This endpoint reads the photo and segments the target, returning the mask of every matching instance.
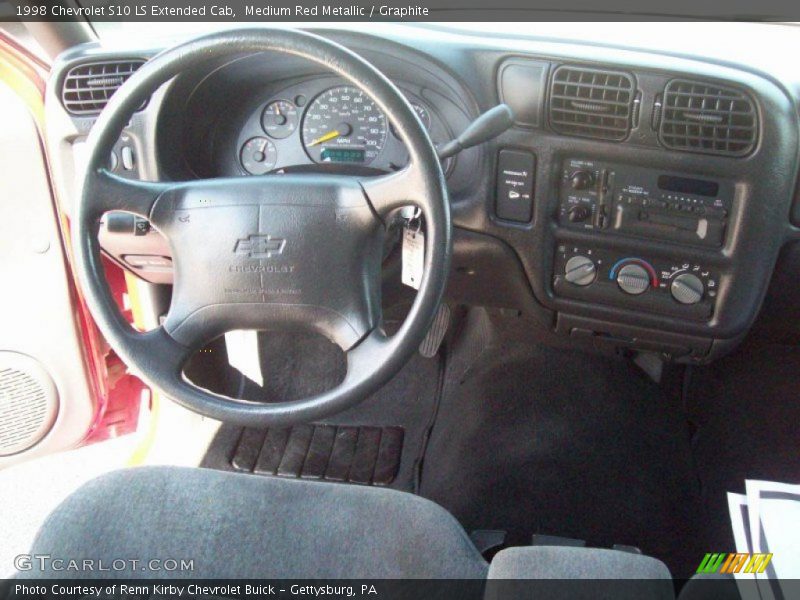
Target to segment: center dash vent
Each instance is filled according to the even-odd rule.
[[[620,142],[628,136],[631,126],[631,117],[635,94],[634,82],[631,76],[622,72],[564,66],[560,66],[555,71],[551,80],[549,114],[550,124],[555,131],[563,134],[595,138]]]
[[[706,83],[683,80],[671,80],[664,90],[663,105],[659,133],[662,144],[671,149],[692,152],[732,156],[742,156],[750,153],[754,148],[758,133],[758,124],[756,108],[752,100],[741,91]]]
[[[129,60],[125,61],[112,61],[83,64],[70,69],[65,78],[62,90],[62,102],[67,111],[75,115],[97,114],[104,108],[112,94],[145,62],[142,60]]]

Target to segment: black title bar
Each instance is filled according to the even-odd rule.
[[[499,3],[488,3],[484,0],[347,0],[343,1],[273,0],[0,0],[0,21],[86,21],[123,22],[127,21],[261,23],[284,21],[530,21],[567,20],[598,21],[637,20],[707,20],[800,21],[800,3],[796,0],[651,0],[504,0]]]

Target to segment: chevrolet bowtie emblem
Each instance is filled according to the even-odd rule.
[[[264,258],[270,258],[282,253],[286,243],[286,239],[274,238],[268,235],[258,234],[251,235],[246,238],[237,240],[234,250],[235,254],[240,255],[246,255],[251,258],[259,259]]]

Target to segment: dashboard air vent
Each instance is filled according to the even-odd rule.
[[[617,141],[625,139],[630,132],[632,108],[635,95],[634,81],[628,74],[621,72],[566,66],[561,66],[555,70],[551,81],[549,115],[551,127],[556,131],[563,134]]]
[[[70,69],[65,78],[62,90],[62,102],[67,111],[76,115],[96,114],[102,111],[110,97],[144,62],[143,60],[129,60],[125,61],[112,61],[83,64]]]
[[[741,91],[706,83],[683,80],[671,80],[665,88],[659,134],[663,145],[674,150],[732,156],[742,156],[752,152],[757,139],[758,129],[757,113],[753,101]]]

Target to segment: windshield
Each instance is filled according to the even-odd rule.
[[[767,60],[782,51],[792,56],[796,51],[799,30],[796,23],[716,22],[637,22],[634,27],[630,22],[604,22],[601,27],[595,22],[462,22],[457,23],[327,22],[303,22],[268,23],[270,27],[293,28],[316,28],[357,31],[377,35],[411,35],[416,38],[441,40],[449,35],[472,35],[476,43],[491,44],[493,38],[502,37],[534,38],[559,43],[578,40],[583,44],[598,44],[661,51],[692,56],[713,56],[723,60],[741,60],[748,62]],[[247,27],[264,27],[265,23],[177,22],[92,22],[96,32],[105,42],[123,44],[140,43],[144,40],[177,40],[217,30]],[[742,44],[744,38],[753,43]]]
[[[668,40],[674,42],[676,32],[683,32],[681,39],[685,42],[694,38],[704,43],[716,32],[725,32],[724,38],[730,39],[732,45],[741,45],[739,39],[731,31],[752,34],[762,31],[765,35],[796,36],[798,32],[797,23],[730,22],[637,22],[634,27],[630,22],[604,22],[601,27],[595,22],[411,22],[406,23],[384,22],[315,22],[311,21],[270,23],[248,22],[119,22],[95,21],[91,24],[99,36],[105,40],[130,40],[146,38],[181,38],[218,30],[249,27],[310,28],[336,29],[376,33],[414,29],[418,33],[422,30],[489,36],[580,39],[584,42],[607,42],[611,40],[631,45],[652,46]],[[705,35],[692,36],[684,35],[694,30]]]

